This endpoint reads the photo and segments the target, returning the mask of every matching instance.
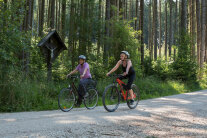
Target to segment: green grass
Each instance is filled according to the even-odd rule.
[[[58,109],[58,95],[61,89],[68,86],[68,81],[49,83],[42,81],[33,81],[23,80],[21,81],[16,80],[12,81],[5,82],[6,85],[0,85],[0,112],[9,112],[30,111],[34,111],[49,110]],[[149,77],[142,79],[138,79],[134,82],[140,90],[142,100],[145,99],[155,98],[165,96],[178,94],[183,93],[190,92],[207,88],[204,81],[198,82],[184,83],[182,82],[169,80],[164,82],[159,80],[154,77]],[[110,79],[106,80],[98,81],[97,90],[98,88],[99,96],[98,106],[102,106],[102,94],[106,86],[113,82]],[[81,107],[85,107],[82,104]]]

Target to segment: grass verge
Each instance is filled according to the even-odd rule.
[[[0,84],[0,112],[13,112],[28,111],[32,111],[51,110],[58,109],[58,95],[61,89],[68,86],[68,81],[56,82],[47,83],[43,81],[34,81],[25,80],[21,81],[5,82],[5,84]],[[147,99],[178,94],[195,91],[207,88],[202,82],[195,82],[187,83],[176,81],[169,80],[164,82],[154,77],[147,77],[143,79],[136,79],[135,84],[139,87],[141,95],[141,99]],[[108,80],[103,80],[98,82],[97,88],[99,93],[99,97],[98,106],[102,106],[102,95],[104,88],[112,82],[109,78]],[[84,105],[80,106],[84,108]]]

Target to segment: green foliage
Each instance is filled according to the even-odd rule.
[[[172,63],[166,62],[166,61],[162,59],[158,59],[157,61],[153,61],[149,58],[151,57],[147,57],[145,58],[144,67],[144,72],[146,76],[157,76],[155,77],[162,79],[160,80],[165,80],[170,78],[171,77],[170,75],[172,71],[171,67],[170,69],[170,64]]]
[[[176,80],[186,81],[191,82],[196,82],[197,78],[197,75],[198,67],[196,63],[195,59],[192,59],[191,50],[191,43],[190,38],[188,34],[185,34],[179,39],[178,44],[178,52],[175,61],[168,62],[163,59],[158,59],[157,61],[153,61],[149,58],[151,57],[145,57],[144,68],[144,72],[146,76],[150,76],[152,75],[157,77],[163,80],[169,79]]]
[[[137,39],[141,32],[135,31],[130,25],[131,22],[120,20],[116,20],[118,19],[114,18],[110,20],[110,23],[112,27],[111,29],[113,34],[112,37],[108,38],[107,37],[107,41],[111,44],[111,51],[113,51],[113,53],[110,58],[109,62],[109,66],[110,64],[112,68],[113,67],[115,63],[119,60],[120,54],[121,51],[126,50],[130,53],[131,56],[130,57],[132,60],[139,61],[139,58],[138,49],[140,46],[140,44]]]
[[[207,64],[204,64],[203,70],[202,68],[200,72],[201,73],[203,74],[202,78],[200,78],[200,83],[202,87],[207,87],[207,82],[206,84],[207,80]]]
[[[196,63],[195,59],[192,59],[191,52],[190,44],[191,44],[190,38],[188,34],[182,34],[182,38],[181,36],[179,40],[178,50],[178,54],[176,58],[175,62],[173,62],[172,67],[173,70],[172,74],[172,78],[175,79],[185,81],[195,81],[197,76],[197,71],[198,67]]]
[[[0,100],[0,112],[5,112],[24,111],[45,110],[58,109],[57,98],[59,93],[61,89],[67,87],[69,82],[67,81],[59,81],[47,83],[46,81],[42,80],[29,79],[25,79],[25,77],[21,75],[15,75],[11,69],[10,72],[17,78],[4,80],[4,84],[1,84],[0,89],[1,87]],[[199,86],[194,83],[185,83],[177,81],[166,81],[164,82],[155,77],[150,76],[142,79],[137,77],[135,83],[138,87],[140,91],[141,95],[141,99],[146,99],[177,94],[198,90],[204,88]],[[109,77],[108,79],[102,79],[98,81],[97,89],[99,94],[99,100],[98,105],[102,105],[101,97],[104,90],[106,86],[113,82]]]
[[[200,85],[193,83],[195,82],[189,83],[184,83],[180,81],[175,81],[169,80],[165,81],[159,80],[159,78],[158,77],[150,76],[142,79],[138,79],[136,82],[136,83],[140,90],[141,94],[141,99],[146,99],[159,97],[172,95],[189,92],[199,90],[204,88],[206,87],[200,87]]]

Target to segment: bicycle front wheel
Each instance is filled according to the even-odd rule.
[[[109,112],[113,112],[118,108],[120,101],[120,95],[118,91],[118,88],[112,84],[113,85],[109,85],[108,88],[107,86],[103,94],[102,101],[105,109]]]
[[[84,104],[87,109],[94,109],[96,107],[98,100],[98,94],[97,90],[93,88],[89,88],[88,93],[89,95],[85,98],[84,99]]]
[[[62,89],[58,97],[58,103],[59,107],[63,112],[67,112],[71,110],[73,108],[75,101],[75,96],[72,90],[73,89],[65,88],[63,89]]]
[[[140,93],[138,87],[134,84],[132,84],[131,89],[132,87],[133,94],[133,98],[134,102],[133,103],[129,101],[132,99],[130,98],[131,96],[129,92],[127,92],[127,98],[128,96],[127,103],[128,107],[131,109],[135,109],[137,106],[140,100]]]

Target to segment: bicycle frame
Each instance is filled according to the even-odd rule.
[[[78,91],[76,86],[74,82],[74,80],[69,84],[69,88],[72,88],[72,92],[73,91],[75,95],[78,95]]]
[[[121,90],[122,95],[125,101],[127,98],[127,94],[128,92],[127,89],[125,94],[122,84],[123,86],[123,84],[126,85],[125,83],[118,78],[117,77],[116,81],[119,85]]]

